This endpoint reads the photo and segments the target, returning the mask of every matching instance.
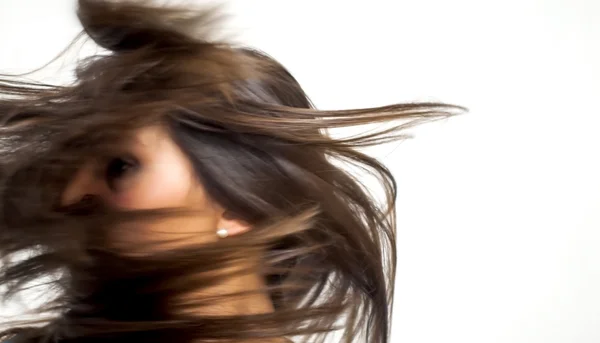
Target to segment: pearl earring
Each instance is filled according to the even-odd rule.
[[[229,234],[228,230],[225,228],[219,228],[216,233],[219,238],[226,238]]]

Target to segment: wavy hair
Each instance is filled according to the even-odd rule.
[[[0,79],[0,214],[0,286],[5,287],[5,300],[42,280],[58,295],[37,311],[54,314],[50,319],[11,325],[0,337],[13,337],[14,342],[198,342],[264,340],[286,337],[321,341],[332,331],[341,330],[344,343],[362,339],[372,343],[387,343],[389,335],[395,268],[395,207],[396,187],[394,177],[383,164],[359,149],[404,138],[404,130],[415,124],[448,117],[464,110],[460,107],[441,103],[406,103],[373,108],[330,111],[316,109],[294,77],[276,60],[257,50],[209,39],[208,32],[216,27],[218,11],[156,6],[121,1],[79,0],[77,14],[86,34],[106,51],[78,62],[73,83],[66,85],[51,85],[5,76]],[[183,213],[164,210],[114,212],[97,203],[77,204],[68,208],[59,207],[57,198],[83,158],[108,155],[135,129],[155,123],[162,124],[190,160],[207,194],[236,218],[252,224],[253,229],[242,235],[211,243],[143,256],[122,256],[106,246],[105,229],[126,221],[154,220]],[[220,283],[228,266],[247,257],[249,251],[260,251],[262,259],[257,271],[265,278],[274,313],[250,315],[194,316],[169,310],[169,300],[190,290]],[[386,197],[379,202],[358,177],[341,165],[356,167],[377,179]],[[327,130],[375,123],[392,123],[349,137],[333,138]],[[198,306],[215,299],[206,298],[180,306]]]

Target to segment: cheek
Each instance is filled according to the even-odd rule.
[[[181,247],[191,244],[203,244],[217,239],[215,234],[218,221],[218,210],[206,197],[202,187],[196,183],[192,175],[184,170],[171,166],[164,168],[152,168],[141,173],[131,188],[121,194],[115,202],[120,207],[126,209],[147,209],[177,207],[191,207],[198,210],[198,215],[170,218],[148,223],[121,226],[110,237],[114,247],[126,253],[144,255]]]
[[[206,200],[203,193],[198,195],[198,188],[194,178],[187,168],[183,168],[181,164],[169,163],[170,164],[163,163],[149,166],[140,171],[139,175],[136,175],[129,188],[116,196],[115,202],[117,206],[127,209],[145,209],[186,206],[206,206]]]

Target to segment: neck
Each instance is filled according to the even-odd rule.
[[[228,277],[222,277],[213,285],[206,287],[206,272],[196,279],[204,281],[198,285],[205,287],[190,288],[173,297],[173,289],[177,288],[176,284],[187,286],[194,283],[193,275],[167,280],[157,274],[157,280],[149,280],[145,277],[139,278],[120,273],[120,277],[108,278],[102,281],[84,278],[74,284],[88,289],[82,297],[74,298],[72,309],[66,316],[67,322],[77,323],[87,318],[123,322],[145,322],[160,321],[179,318],[198,319],[213,317],[265,314],[274,312],[274,307],[269,294],[266,290],[266,283],[261,273],[255,270],[257,265],[255,258],[227,270],[219,269],[219,273],[225,272]],[[262,342],[290,342],[280,339],[258,340]],[[165,291],[166,285],[173,286]],[[150,289],[148,285],[157,285]]]
[[[175,313],[193,317],[227,316],[250,315],[269,313],[274,312],[274,307],[268,293],[264,291],[266,288],[264,278],[257,273],[246,273],[248,274],[236,275],[223,280],[217,285],[199,290],[193,290],[181,296],[179,300],[174,304]],[[245,343],[293,343],[289,340],[284,338],[271,338],[269,339],[252,339],[242,341]],[[203,299],[218,299],[210,302],[203,301]],[[184,305],[179,307],[177,304]]]
[[[264,291],[266,287],[265,282],[263,277],[256,273],[246,273],[248,274],[233,275],[220,281],[217,285],[189,291],[178,297],[172,304],[172,309],[175,315],[182,314],[188,316],[211,316],[248,315],[270,313],[274,311],[273,305],[268,293]]]

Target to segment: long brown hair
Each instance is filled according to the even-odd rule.
[[[406,103],[366,109],[330,111],[316,110],[294,77],[276,61],[260,51],[208,39],[198,29],[214,28],[216,11],[196,11],[111,1],[79,0],[78,15],[86,34],[107,51],[79,62],[74,83],[67,85],[49,85],[7,77],[0,79],[0,247],[0,286],[6,286],[6,300],[41,279],[53,286],[58,296],[38,311],[55,314],[51,320],[15,326],[2,335],[20,342],[168,342],[261,339],[298,336],[317,342],[333,330],[342,329],[344,341],[388,342],[395,267],[395,229],[394,206],[396,187],[393,175],[383,164],[358,149],[404,138],[404,129],[424,121],[444,118],[462,111],[460,107],[439,103]],[[161,123],[189,158],[208,195],[226,209],[230,215],[252,224],[253,229],[241,236],[204,245],[140,257],[125,257],[110,250],[102,238],[103,228],[128,220],[151,220],[176,213],[159,210],[115,213],[96,203],[78,204],[67,209],[57,206],[57,197],[83,158],[93,155],[106,155],[134,129],[153,123]],[[225,276],[217,271],[246,256],[248,251],[264,251],[259,272],[265,277],[276,312],[258,315],[197,317],[171,313],[166,303],[186,290],[217,284]],[[359,168],[378,180],[386,197],[381,203],[358,178],[339,165],[343,164]],[[332,138],[326,130],[374,123],[393,123],[352,137]]]

